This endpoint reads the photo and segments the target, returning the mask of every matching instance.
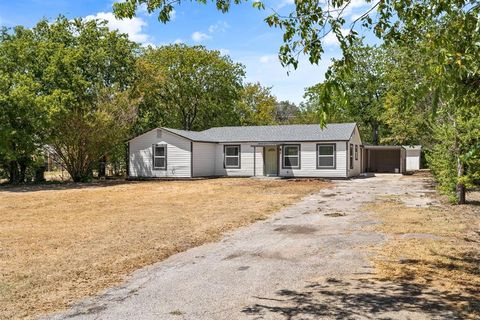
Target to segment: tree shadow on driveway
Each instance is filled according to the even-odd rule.
[[[415,319],[419,318],[426,319],[464,319],[469,314],[475,313],[480,306],[480,298],[476,299],[460,295],[456,293],[431,289],[426,286],[417,284],[385,282],[373,279],[341,280],[330,278],[324,281],[310,284],[299,291],[285,289],[278,291],[274,297],[256,297],[259,301],[255,304],[244,308],[242,312],[257,319],[319,319],[323,318],[334,319]],[[469,306],[465,313],[454,307],[455,304]]]

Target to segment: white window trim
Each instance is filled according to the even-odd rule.
[[[152,156],[153,164],[153,169],[156,170],[167,170],[167,145],[165,144],[157,144],[153,145],[153,158]],[[155,164],[155,159],[159,159],[162,158],[164,159],[164,166],[162,167],[156,167]],[[161,147],[164,148],[164,156],[156,155],[156,149],[157,147]]]
[[[283,145],[282,154],[282,169],[301,169],[301,148],[300,144],[285,144],[287,145]],[[287,158],[298,158],[298,165],[296,166],[290,166],[286,165],[285,160]],[[297,148],[297,155],[286,155],[285,148],[287,147],[293,147]]]
[[[336,169],[336,144],[319,143],[321,144],[317,144],[317,149],[316,151],[317,155],[317,169]],[[328,146],[332,147],[333,151],[333,154],[331,155],[321,155],[319,150],[321,146]],[[333,165],[331,166],[320,166],[320,158],[333,158]]]
[[[229,169],[240,169],[241,167],[241,145],[224,145],[224,168]],[[227,158],[238,158],[238,165],[227,165]],[[227,148],[237,148],[238,150],[238,155],[227,155]]]

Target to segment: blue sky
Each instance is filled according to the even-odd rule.
[[[77,17],[99,18],[108,20],[110,27],[129,34],[130,39],[145,44],[162,45],[181,41],[189,45],[200,44],[210,49],[216,49],[229,56],[236,62],[246,65],[246,82],[259,82],[263,85],[272,87],[272,91],[279,100],[288,100],[298,103],[302,101],[304,88],[322,81],[331,59],[341,55],[338,45],[333,35],[329,35],[325,40],[325,54],[318,66],[309,64],[307,57],[301,57],[299,68],[288,73],[280,64],[276,55],[282,42],[282,32],[270,27],[263,21],[274,9],[286,14],[293,9],[293,0],[268,0],[266,11],[260,11],[252,8],[250,3],[235,6],[226,14],[217,11],[212,3],[202,5],[186,1],[176,8],[172,21],[167,24],[159,23],[155,14],[149,15],[143,10],[132,20],[116,20],[111,13],[113,0],[15,0],[0,0],[0,24],[9,27],[16,25],[32,26],[41,18],[53,19],[62,14],[70,18]],[[348,22],[369,8],[363,0],[353,0],[351,7],[344,12]]]

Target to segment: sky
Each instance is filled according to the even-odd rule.
[[[294,7],[293,0],[266,0],[267,10],[255,10],[249,3],[233,6],[227,14],[217,11],[213,3],[203,5],[186,1],[176,8],[169,23],[165,24],[158,21],[155,13],[149,14],[144,10],[140,10],[132,20],[116,20],[112,13],[113,0],[0,0],[0,25],[10,27],[17,25],[32,27],[42,18],[53,20],[59,15],[64,15],[69,18],[81,17],[90,19],[95,18],[107,20],[111,29],[115,29],[128,34],[130,39],[145,45],[153,45],[157,46],[180,42],[189,45],[202,45],[209,49],[219,50],[224,54],[229,55],[234,62],[242,63],[246,68],[246,82],[257,82],[272,88],[272,93],[280,100],[288,100],[297,104],[302,101],[305,88],[321,82],[332,58],[342,57],[335,35],[330,34],[324,39],[325,53],[318,65],[311,65],[306,57],[300,56],[300,66],[296,70],[283,68],[278,59],[278,51],[282,43],[282,30],[269,27],[263,20],[274,11],[287,15]],[[362,0],[351,0],[351,6],[343,13],[347,21],[353,20],[368,9],[368,5]]]

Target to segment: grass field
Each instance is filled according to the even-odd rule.
[[[219,239],[222,233],[266,217],[283,206],[291,204],[306,195],[322,188],[329,187],[329,183],[315,180],[276,180],[232,179],[188,181],[123,182],[95,184],[57,184],[45,186],[0,188],[0,319],[27,318],[61,309],[78,299],[96,293],[105,288],[118,283],[134,270],[161,260],[173,254],[201,244]]]
[[[384,245],[377,248],[374,263],[378,274],[381,279],[405,284],[412,283],[425,288],[436,290],[438,297],[459,311],[464,319],[480,319],[480,260],[480,208],[479,203],[480,193],[468,195],[476,200],[469,205],[455,206],[447,204],[445,199],[440,199],[440,205],[428,207],[408,207],[396,199],[392,198],[369,205],[366,209],[375,212],[381,223],[374,227],[375,231],[381,232],[389,235],[389,241]]]

